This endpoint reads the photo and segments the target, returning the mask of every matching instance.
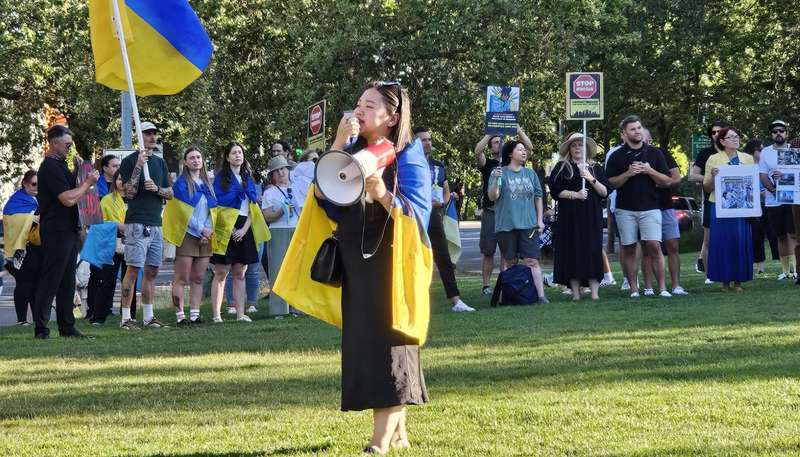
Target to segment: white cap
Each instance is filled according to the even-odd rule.
[[[142,132],[145,132],[151,130],[158,131],[158,129],[154,123],[147,121],[141,123],[141,128]]]

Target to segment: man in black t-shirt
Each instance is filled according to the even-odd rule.
[[[700,184],[702,190],[702,185],[705,169],[705,165],[709,157],[719,151],[714,146],[717,134],[724,128],[729,126],[727,122],[720,120],[715,120],[707,127],[707,135],[711,139],[712,145],[699,151],[697,157],[692,165],[689,175],[688,181]],[[709,240],[710,214],[708,196],[703,191],[703,213],[702,222],[704,234],[703,242],[695,268],[697,272],[705,272],[705,266],[707,262],[708,245]]]
[[[658,186],[667,187],[672,183],[663,154],[644,142],[644,133],[641,121],[637,116],[628,116],[620,123],[620,132],[626,143],[609,160],[606,171],[609,181],[617,190],[615,217],[619,228],[621,249],[620,257],[625,266],[624,270],[631,288],[631,298],[638,298],[637,269],[635,263],[637,241],[643,241],[643,253],[654,258],[660,254],[661,230],[661,215],[658,198]],[[654,262],[661,297],[671,297],[670,293],[666,290],[665,277],[663,262]]]
[[[671,180],[671,186],[658,188],[658,198],[662,221],[662,245],[667,255],[668,264],[672,286],[672,295],[689,295],[680,284],[680,262],[679,251],[680,229],[676,210],[673,205],[673,190],[680,185],[681,177],[679,167],[672,154],[656,148],[664,157]],[[653,260],[648,255],[642,258],[645,288],[644,295],[655,295],[652,286],[652,274],[654,270],[651,264]],[[645,143],[650,144],[651,139],[650,132],[645,128]],[[654,261],[663,263],[663,257],[661,251]]]
[[[46,279],[39,282],[32,311],[35,323],[34,336],[38,339],[49,339],[48,323],[50,318],[52,302],[56,299],[56,311],[59,333],[62,337],[85,337],[74,327],[73,304],[76,283],[75,277],[79,243],[79,234],[80,226],[77,202],[97,181],[100,173],[92,171],[80,185],[76,187],[76,177],[67,167],[66,159],[73,142],[73,134],[69,129],[61,125],[55,125],[48,130],[47,135],[49,148],[38,171],[41,245],[43,254],[40,273],[40,277]]]
[[[481,292],[485,295],[492,295],[492,290],[490,284],[491,274],[494,267],[494,257],[497,246],[497,239],[495,234],[494,215],[494,202],[489,199],[487,191],[489,178],[494,170],[502,165],[499,159],[503,140],[501,136],[486,134],[475,147],[474,152],[477,167],[480,171],[482,176],[481,221],[480,239],[479,243],[480,251],[483,257],[482,270],[483,287]],[[532,144],[522,128],[518,127],[517,132],[520,142],[530,151],[534,150]],[[491,157],[487,157],[485,153],[487,146],[491,152]]]

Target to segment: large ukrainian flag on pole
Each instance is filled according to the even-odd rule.
[[[117,39],[113,17],[114,1],[118,3],[123,31],[135,90],[138,95],[169,95],[179,92],[200,76],[209,63],[212,55],[212,44],[198,17],[192,9],[187,0],[90,0],[89,4],[92,48],[95,59],[96,81],[113,89],[122,91],[129,90],[120,45]]]

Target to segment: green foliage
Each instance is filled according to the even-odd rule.
[[[589,123],[590,131],[604,150],[618,139],[617,123],[624,114],[640,113],[658,144],[667,149],[686,144],[690,135],[714,117],[725,117],[741,127],[747,136],[764,136],[767,120],[779,116],[794,125],[800,124],[800,51],[796,43],[800,13],[775,0],[743,2],[728,0],[527,0],[334,2],[329,0],[210,0],[193,3],[214,43],[214,58],[204,75],[178,96],[140,98],[141,117],[158,123],[169,149],[195,144],[212,154],[231,139],[244,142],[257,169],[266,166],[267,154],[258,152],[278,137],[304,147],[306,106],[323,98],[329,101],[327,132],[331,137],[343,110],[351,109],[365,83],[371,79],[400,80],[412,95],[415,124],[432,128],[439,157],[449,165],[451,179],[464,183],[470,199],[478,195],[479,179],[471,153],[483,130],[483,93],[488,84],[513,84],[522,87],[521,122],[534,144],[532,159],[537,168],[550,158],[564,130],[577,130],[577,123],[560,123],[564,115],[564,72],[582,70],[603,71],[605,76],[606,119]],[[81,155],[119,144],[119,94],[95,83],[88,29],[87,1],[79,0],[0,0],[0,156],[0,176],[16,177],[42,148],[42,111],[46,104],[67,114]]]

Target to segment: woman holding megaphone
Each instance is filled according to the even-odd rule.
[[[406,431],[406,405],[425,403],[428,399],[418,350],[425,341],[429,317],[429,288],[432,270],[432,258],[427,230],[431,207],[431,183],[430,172],[419,140],[412,142],[411,104],[406,92],[398,82],[371,82],[364,90],[353,113],[342,117],[332,149],[335,154],[369,151],[377,156],[382,168],[374,169],[359,161],[364,187],[362,198],[353,204],[331,203],[315,184],[314,196],[307,199],[287,255],[293,262],[284,262],[274,289],[296,308],[342,328],[342,411],[373,409],[373,434],[363,452],[383,454],[391,447],[410,447]],[[320,227],[327,226],[327,237],[333,231],[326,221],[335,222],[336,256],[341,267],[341,287],[311,281],[308,266],[322,243]],[[321,165],[329,152],[319,158],[316,173],[319,182]],[[386,160],[386,141],[390,147],[391,158]]]

